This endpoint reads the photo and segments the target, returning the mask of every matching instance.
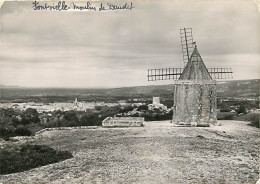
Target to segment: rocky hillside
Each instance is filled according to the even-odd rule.
[[[40,167],[23,172],[6,175],[0,175],[0,183],[7,184],[13,183],[26,184],[51,183],[59,184],[66,183],[74,184],[83,183],[138,183],[142,184],[155,183],[175,184],[180,183],[193,184],[197,183],[204,184],[218,184],[222,183],[231,184],[255,184],[259,177],[259,159],[260,135],[259,129],[253,127],[247,126],[248,122],[234,121],[219,121],[223,126],[213,126],[205,128],[193,127],[173,127],[169,121],[162,122],[146,122],[145,127],[119,128],[106,128],[71,130],[56,130],[43,132],[30,140],[31,144],[41,144],[49,146],[57,150],[66,150],[72,152],[74,157],[61,162]]]

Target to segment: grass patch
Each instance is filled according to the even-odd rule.
[[[0,149],[0,174],[7,174],[25,171],[34,168],[50,164],[59,162],[73,157],[71,153],[67,151],[58,151],[53,149],[53,148],[43,145],[32,145],[27,144],[19,146],[10,148],[4,148]]]

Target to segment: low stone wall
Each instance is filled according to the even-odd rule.
[[[10,137],[9,140],[12,141],[26,141],[30,140],[34,138],[33,136],[17,136],[13,137]]]
[[[140,127],[144,126],[144,118],[142,117],[108,117],[102,121],[102,126],[105,127]]]
[[[96,129],[99,127],[97,126],[79,126],[75,127],[62,127],[48,128],[43,129],[37,132],[36,132],[35,136],[36,135],[40,134],[46,131],[62,130],[66,130],[81,129]]]
[[[102,123],[102,126],[105,127],[140,127],[144,126],[144,123],[142,122],[127,122],[123,121],[125,122],[115,121],[117,122],[106,122]]]

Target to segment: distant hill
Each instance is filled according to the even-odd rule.
[[[260,91],[259,89],[260,81],[259,79],[256,79],[252,80],[235,80],[222,82],[218,82],[217,84],[217,88],[218,96],[227,97],[255,97],[259,96]],[[120,88],[108,89],[106,90],[106,94],[115,95],[120,95],[125,94],[123,95],[140,94],[145,94],[154,96],[157,95],[168,94],[172,93],[174,87],[173,83],[169,85],[156,85],[146,86],[130,87]]]
[[[120,96],[122,95],[126,95],[128,96],[133,94],[134,95],[140,94],[151,95],[157,95],[168,94],[172,93],[174,86],[175,85],[150,85],[152,86],[147,86],[129,87],[118,88],[108,89],[106,90],[106,94],[112,95],[116,95]]]
[[[33,88],[9,87],[1,85],[0,88],[0,98],[10,97],[17,96],[94,96],[98,95],[103,96],[130,96],[135,95],[154,96],[167,95],[172,94],[174,86],[175,85],[171,84],[167,85],[159,85],[139,86],[133,87],[111,88],[106,89],[102,88],[78,88],[80,89],[72,88]],[[253,97],[253,98],[258,97],[260,92],[259,88],[260,81],[258,78],[253,80],[234,80],[222,82],[218,82],[217,87],[218,96],[225,97],[235,97],[239,98],[244,97],[244,98]]]
[[[18,88],[20,86],[8,86],[0,84],[0,89],[3,88]]]
[[[217,86],[218,96],[237,97],[255,97],[259,96],[260,92],[260,80],[258,79],[254,79],[256,80],[233,80],[223,83],[219,83]]]

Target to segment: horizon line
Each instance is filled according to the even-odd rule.
[[[26,86],[10,85],[0,84],[0,89],[3,88],[35,88],[42,89],[46,88],[53,89],[109,89],[124,88],[137,87],[154,86],[160,86],[171,85],[175,85],[173,84],[156,84],[144,85],[126,86],[110,86],[112,87],[106,86],[84,87],[67,87],[69,86],[55,87],[49,86],[45,87],[35,86],[36,87],[30,86]],[[217,80],[217,84],[219,82],[225,82],[238,81],[255,80],[260,80],[260,79],[236,79],[228,80],[222,79]]]

